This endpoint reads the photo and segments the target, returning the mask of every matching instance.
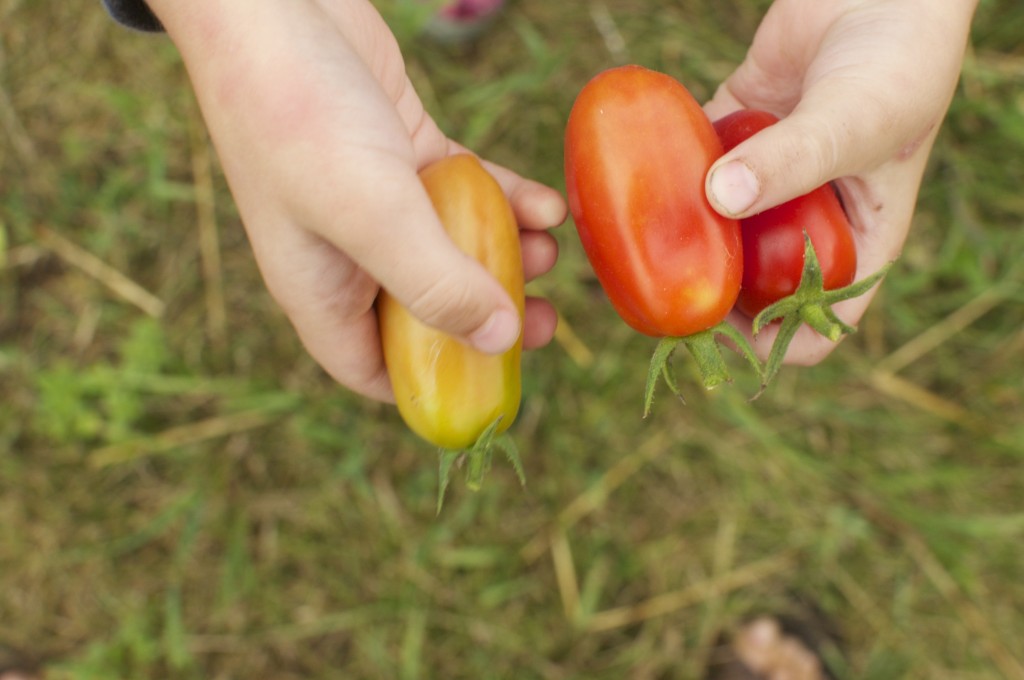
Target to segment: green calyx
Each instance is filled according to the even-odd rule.
[[[739,330],[724,320],[715,326],[704,331],[684,337],[665,337],[660,340],[649,365],[644,401],[644,418],[649,415],[653,402],[654,392],[659,381],[663,379],[671,391],[682,401],[683,397],[670,367],[670,360],[677,347],[681,344],[685,347],[696,362],[704,387],[709,390],[732,381],[718,340],[719,336],[727,338],[761,377],[762,366],[747,338]]]
[[[439,449],[439,486],[436,512],[440,514],[455,466],[466,467],[466,486],[472,491],[477,491],[481,488],[483,479],[491,467],[494,447],[501,449],[511,464],[521,485],[525,486],[526,481],[524,470],[517,446],[508,432],[496,433],[503,416],[499,416],[484,431],[470,449],[462,450]]]
[[[799,286],[793,294],[774,303],[763,310],[754,318],[752,331],[755,336],[773,321],[779,320],[779,331],[771,349],[762,374],[762,392],[777,374],[792,340],[799,328],[805,324],[833,342],[837,342],[845,335],[855,332],[856,328],[845,323],[833,311],[832,306],[836,303],[863,295],[884,277],[894,262],[887,263],[881,270],[862,280],[840,289],[825,290],[822,269],[809,236],[804,232],[805,249],[803,269]]]
[[[671,357],[680,344],[684,345],[696,362],[704,387],[710,389],[732,381],[720,348],[719,336],[724,337],[754,368],[760,378],[761,386],[755,398],[761,394],[779,371],[789,346],[799,328],[805,324],[834,343],[845,335],[855,332],[856,328],[840,320],[832,308],[836,303],[863,295],[885,276],[894,262],[889,263],[871,276],[840,289],[826,290],[821,266],[809,237],[805,231],[804,263],[800,284],[794,293],[765,308],[753,319],[752,332],[755,336],[773,321],[779,321],[779,331],[765,363],[760,362],[746,336],[725,320],[710,329],[685,337],[667,337],[660,340],[649,365],[644,398],[644,418],[650,413],[657,384],[663,379],[673,394],[683,400],[670,366]]]

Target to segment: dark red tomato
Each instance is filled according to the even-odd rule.
[[[565,167],[568,201],[583,247],[598,278],[618,314],[634,329],[654,337],[683,337],[714,327],[726,317],[738,294],[743,271],[739,223],[716,214],[704,195],[705,173],[723,151],[715,130],[699,104],[681,83],[667,75],[638,66],[623,66],[599,73],[581,90],[569,116],[565,144]]]
[[[842,288],[853,282],[856,271],[857,260],[851,225],[832,186],[826,184],[805,195],[741,221],[744,259],[742,285],[736,307],[752,318],[771,304],[795,292],[800,282],[804,261],[804,230],[808,235],[821,265],[826,291]],[[778,122],[778,118],[770,113],[749,109],[735,112],[713,123],[726,152],[762,130]]]

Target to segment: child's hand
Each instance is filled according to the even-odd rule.
[[[898,256],[907,236],[927,158],[951,100],[960,73],[969,27],[978,0],[776,0],[762,21],[745,61],[720,87],[705,109],[713,121],[739,108],[766,109],[784,119],[740,145],[717,162],[707,176],[708,198],[720,213],[736,217],[749,216],[835,179],[854,229],[859,261],[857,279],[864,278]],[[788,363],[812,364],[822,360],[835,345],[805,326],[789,346]],[[836,312],[846,323],[857,324],[874,292],[836,305]],[[777,330],[769,327],[757,337],[756,348],[766,356]]]
[[[382,285],[417,317],[488,352],[504,351],[514,343],[520,328],[515,307],[499,284],[477,263],[460,252],[447,238],[417,177],[418,168],[461,149],[445,137],[428,115],[407,78],[397,43],[369,0],[258,2],[247,0],[151,0],[150,4],[183,55],[208,126],[268,288],[286,312],[311,355],[340,383],[371,398],[391,400],[391,387],[383,364],[373,303]],[[550,270],[557,256],[555,240],[543,230],[561,223],[567,210],[558,192],[499,168],[488,166],[506,191],[522,228],[522,254],[528,279]],[[546,301],[528,300],[524,332],[525,346],[534,348],[551,340],[556,314]]]

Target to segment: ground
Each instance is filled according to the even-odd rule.
[[[738,362],[735,383],[705,394],[683,355],[674,362],[686,405],[660,392],[650,418],[641,418],[644,372],[655,343],[621,324],[600,293],[570,223],[556,232],[563,252],[557,269],[530,289],[553,299],[564,319],[556,342],[524,359],[524,402],[514,435],[525,465],[526,489],[499,460],[476,495],[455,479],[441,515],[435,513],[438,456],[406,430],[393,409],[356,398],[332,383],[309,359],[263,286],[174,49],[161,37],[136,35],[112,25],[95,1],[35,2],[0,0],[0,510],[0,654],[41,663],[48,678],[443,678],[700,678],[721,636],[756,616],[808,598],[843,632],[842,652],[827,660],[837,678],[1023,678],[1024,538],[1024,284],[1024,199],[1024,9],[1017,0],[982,1],[963,78],[929,166],[911,239],[859,330],[818,367],[785,369],[769,391],[751,403],[752,380]],[[561,134],[574,94],[598,70],[627,60],[670,72],[704,100],[741,57],[767,1],[518,0],[473,48],[440,48],[416,38],[418,20],[383,2],[405,47],[411,77],[440,126],[474,150],[562,189]]]

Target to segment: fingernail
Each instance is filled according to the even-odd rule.
[[[715,169],[710,178],[709,185],[713,200],[726,214],[734,216],[742,213],[752,206],[759,196],[760,192],[760,184],[757,178],[749,167],[741,161],[736,160],[727,163]]]
[[[474,347],[482,352],[489,354],[499,354],[508,350],[514,345],[519,336],[520,330],[520,320],[517,314],[505,309],[499,309],[492,314],[485,323],[469,336],[469,341]]]

